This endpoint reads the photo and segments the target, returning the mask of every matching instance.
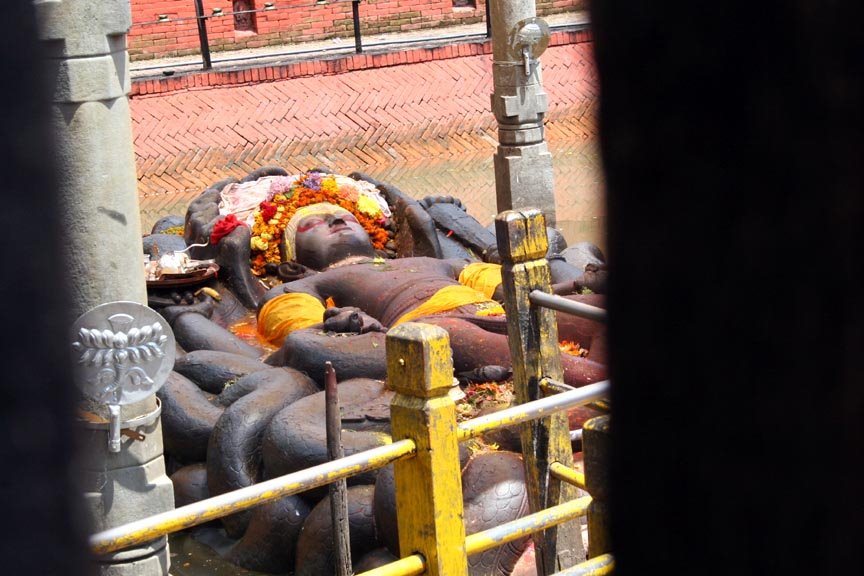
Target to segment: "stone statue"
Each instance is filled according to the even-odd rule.
[[[216,184],[191,202],[185,220],[185,243],[195,259],[216,259],[220,279],[211,282],[221,299],[202,293],[197,300],[152,290],[150,299],[170,322],[181,348],[174,371],[161,392],[165,441],[178,506],[327,461],[322,393],[324,361],[331,361],[338,375],[346,456],[390,441],[384,336],[387,329],[409,319],[438,325],[449,331],[456,374],[463,383],[498,381],[508,378],[510,362],[494,235],[468,216],[458,199],[439,196],[416,201],[393,187],[354,173],[350,179],[317,171],[291,176],[279,168],[265,167],[240,180],[230,179]],[[313,575],[332,572],[327,501],[318,489],[222,519],[220,535],[205,537],[226,560],[256,571]],[[515,434],[489,438],[502,450],[460,448],[469,534],[527,513],[525,486]],[[349,511],[355,572],[394,560],[398,552],[391,468],[349,480]],[[562,355],[566,382],[576,386],[606,378],[603,328],[596,322],[560,315],[559,336],[588,350],[587,356]],[[602,307],[605,270],[595,262],[581,270],[552,255],[549,263],[556,292]],[[527,544],[526,540],[469,559],[472,576],[511,573]],[[226,329],[253,317],[259,341],[241,340]],[[495,488],[504,481],[510,488],[506,494]]]

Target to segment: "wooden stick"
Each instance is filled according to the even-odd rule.
[[[347,482],[345,478],[329,484],[329,494],[331,509],[331,523],[332,527],[335,553],[335,568],[334,575],[339,576],[348,576],[352,575],[351,564],[350,541],[347,494]],[[325,363],[325,395],[327,444],[328,456],[331,461],[342,458],[344,454],[341,436],[341,418],[336,373],[330,361]]]

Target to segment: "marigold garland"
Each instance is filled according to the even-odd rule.
[[[304,206],[325,202],[340,206],[353,214],[368,234],[375,249],[382,250],[389,239],[389,235],[383,227],[386,218],[372,199],[362,195],[358,198],[356,190],[348,189],[341,190],[333,175],[326,175],[314,172],[308,172],[298,179],[289,190],[280,189],[270,200],[262,202],[254,214],[251,243],[252,253],[251,267],[254,274],[263,276],[266,263],[281,263],[281,246],[286,225],[297,210]]]

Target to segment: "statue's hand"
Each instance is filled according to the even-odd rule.
[[[418,202],[424,208],[428,209],[431,205],[439,203],[449,203],[455,205],[465,211],[466,209],[460,199],[452,196],[440,196],[429,195]]]
[[[276,275],[284,282],[291,282],[297,280],[316,274],[316,271],[294,261],[289,261],[291,262],[280,263],[276,269]]]
[[[325,331],[341,333],[350,333],[363,334],[369,332],[386,332],[386,329],[376,320],[359,309],[354,307],[344,307],[340,308],[329,308],[325,310],[323,327]]]

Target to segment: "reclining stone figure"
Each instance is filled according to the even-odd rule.
[[[222,182],[191,203],[186,219],[186,243],[208,243],[196,250],[195,258],[216,258],[230,293],[220,301],[164,309],[176,332],[192,331],[203,337],[177,341],[220,343],[219,353],[205,347],[180,357],[172,377],[161,393],[167,453],[171,456],[178,503],[189,502],[323,462],[327,458],[323,438],[323,400],[320,395],[325,360],[334,364],[340,379],[340,392],[347,412],[366,415],[364,405],[386,402],[384,331],[400,322],[415,320],[440,325],[450,333],[456,373],[490,373],[484,366],[510,366],[505,323],[496,293],[499,277],[493,236],[465,214],[458,200],[439,196],[418,202],[383,184],[369,182],[382,191],[392,216],[372,223],[356,213],[356,201],[347,203],[327,194],[292,206],[273,195],[268,201],[266,221],[259,202],[248,225],[226,229],[218,208],[226,187],[288,176],[281,169],[265,168],[238,182]],[[317,492],[282,500],[247,514],[226,518],[222,523],[232,540],[224,556],[234,563],[256,570],[302,574],[332,573],[325,537],[327,513]],[[462,449],[463,480],[466,502],[466,524],[474,531],[524,515],[527,506],[518,455],[504,451],[472,454]],[[352,480],[352,546],[370,553],[355,563],[354,570],[393,558],[397,548],[392,503],[392,471]],[[559,335],[590,350],[587,358],[562,355],[566,381],[577,386],[606,377],[602,326],[564,315],[559,318]],[[229,325],[238,301],[247,309],[256,310],[260,336],[279,348],[261,363],[253,347],[231,343],[216,322]],[[549,263],[558,292],[602,291],[603,271],[577,269],[554,257]],[[344,420],[346,452],[351,453],[386,443],[388,424],[377,417],[360,422]],[[502,551],[471,558],[471,576],[510,573],[524,543]],[[330,178],[299,176],[306,189],[330,182]],[[602,307],[601,294],[568,296]],[[278,222],[278,243],[263,222]],[[260,279],[269,277],[285,282],[266,289]],[[495,487],[502,481],[512,488],[505,496]],[[214,228],[224,232],[218,242],[210,242]]]
[[[264,296],[258,310],[258,331],[266,340],[282,347],[267,362],[307,371],[317,381],[321,375],[316,366],[328,358],[345,377],[384,377],[383,334],[388,328],[406,321],[421,321],[441,326],[450,333],[456,372],[464,372],[486,365],[510,365],[502,308],[494,298],[500,284],[500,270],[497,266],[454,259],[443,260],[425,257],[417,257],[389,260],[376,259],[374,250],[365,231],[348,211],[329,204],[316,204],[305,208],[294,216],[286,229],[286,248],[298,264],[308,269],[303,278],[273,287]],[[572,385],[583,385],[606,377],[602,357],[602,327],[596,323],[561,314],[558,329],[564,339],[577,341],[590,351],[587,358],[563,355],[565,381]],[[577,284],[570,281],[556,285],[559,292],[573,291]],[[597,304],[602,297],[590,295],[575,298]],[[355,334],[349,337],[333,337],[345,333]]]

